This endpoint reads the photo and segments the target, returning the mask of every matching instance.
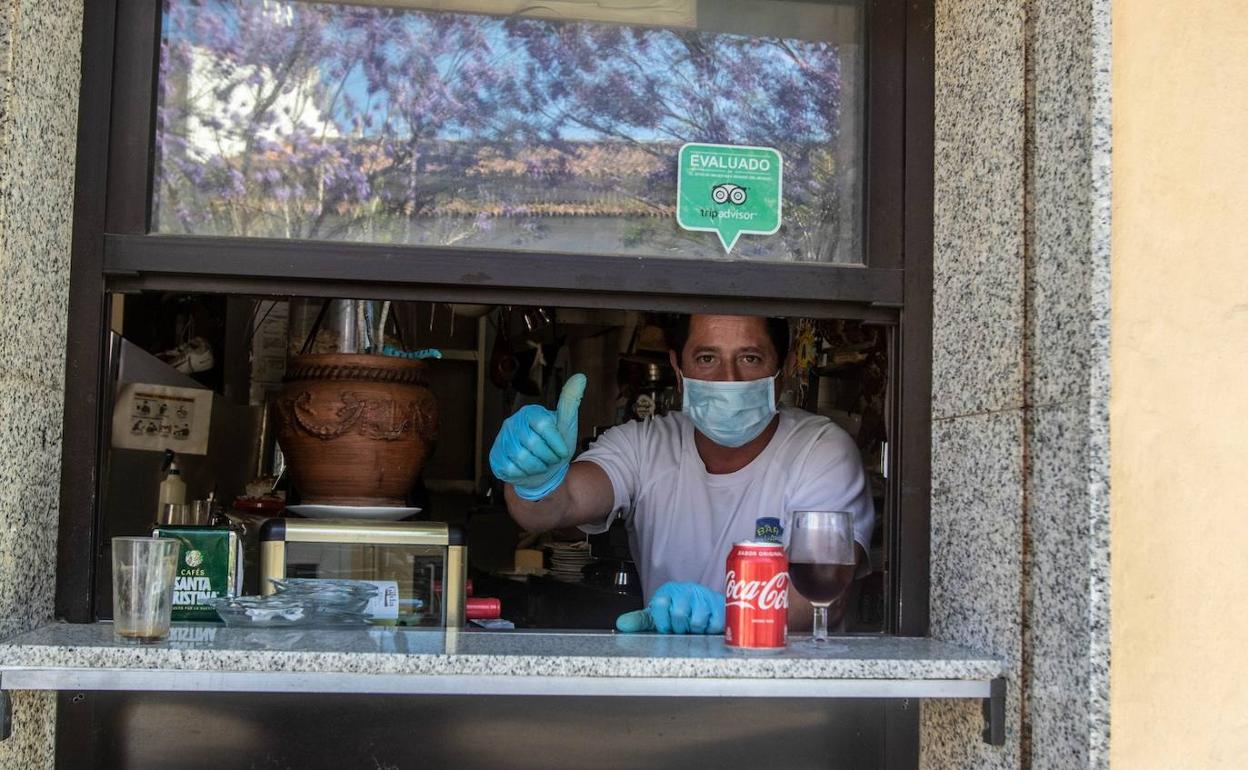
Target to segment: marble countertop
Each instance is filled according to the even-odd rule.
[[[608,632],[433,630],[398,628],[338,629],[240,629],[211,624],[175,624],[169,640],[149,646],[115,641],[111,624],[57,624],[45,626],[0,642],[0,687],[7,689],[164,689],[178,677],[200,677],[201,685],[220,689],[393,691],[558,692],[598,680],[602,687],[646,683],[636,694],[701,694],[687,685],[701,680],[749,694],[750,682],[769,685],[768,693],[803,695],[834,694],[828,683],[841,681],[843,692],[860,692],[864,681],[926,683],[927,690],[911,688],[912,696],[948,691],[952,697],[970,697],[981,690],[955,687],[963,682],[984,685],[1005,671],[1000,659],[955,645],[921,638],[851,636],[835,638],[829,653],[808,653],[793,645],[778,654],[745,654],[725,648],[722,636],[627,635]],[[674,681],[683,682],[680,691],[663,691]],[[939,691],[931,687],[938,682],[954,687]],[[859,684],[846,691],[845,682]],[[786,681],[791,691],[781,692]]]

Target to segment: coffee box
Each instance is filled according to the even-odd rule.
[[[181,543],[173,593],[172,620],[220,622],[220,618],[211,604],[212,599],[235,595],[242,583],[242,562],[239,539],[236,532],[226,527],[198,526],[159,526],[153,532],[154,536],[176,539]]]

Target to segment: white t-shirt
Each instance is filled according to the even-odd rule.
[[[669,581],[691,581],[722,592],[727,555],[735,542],[754,539],[761,519],[777,518],[782,528],[781,539],[787,546],[792,512],[803,510],[844,510],[853,513],[855,539],[868,553],[875,510],[858,448],[847,433],[827,419],[796,409],[782,407],[777,431],[761,454],[743,469],[729,474],[709,474],[695,446],[693,423],[680,411],[641,422],[629,422],[606,431],[576,460],[593,462],[605,471],[614,489],[614,508],[604,521],[580,527],[591,535],[605,531],[618,516],[625,521],[647,601],[657,588]]]

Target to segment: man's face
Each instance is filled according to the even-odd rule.
[[[780,365],[777,352],[767,332],[765,319],[754,316],[693,315],[690,320],[688,339],[678,362],[674,350],[671,355],[673,365],[678,364],[683,375],[699,380],[732,381],[754,380],[775,375]]]

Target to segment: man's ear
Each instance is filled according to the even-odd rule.
[[[676,372],[678,380],[678,389],[683,389],[683,374],[680,367],[676,352],[673,350],[669,349],[669,362],[674,371]]]

